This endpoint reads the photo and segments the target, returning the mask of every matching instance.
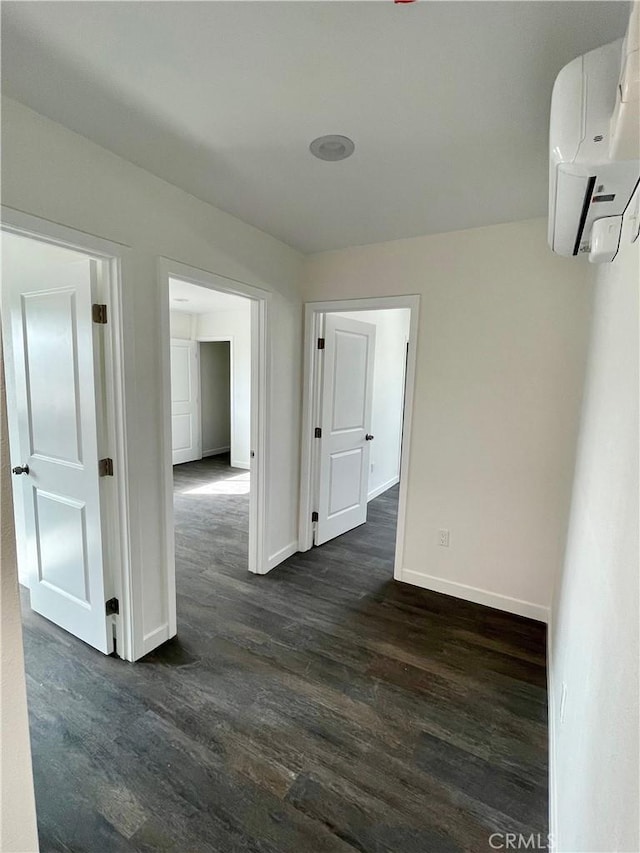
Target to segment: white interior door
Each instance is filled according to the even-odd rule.
[[[198,342],[187,340],[171,339],[171,401],[172,423],[172,452],[174,465],[202,458],[199,388]]]
[[[24,517],[15,533],[23,539],[28,562],[31,608],[104,653],[112,652],[111,621],[105,610],[105,564],[102,535],[101,486],[99,477],[98,396],[95,391],[100,388],[100,331],[92,322],[92,306],[97,290],[97,264],[89,258],[3,281],[5,316],[7,306],[10,326],[8,339],[15,371],[6,380],[15,384],[11,391],[16,402],[19,447],[12,447],[12,462],[23,500]]]
[[[334,315],[327,315],[325,321],[325,342],[321,386],[321,431],[318,472],[318,517],[315,534],[315,544],[319,545],[361,524],[366,522],[371,436],[369,432],[371,423],[375,337],[375,325]]]

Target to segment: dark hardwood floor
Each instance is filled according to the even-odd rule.
[[[216,458],[175,468],[179,637],[135,665],[106,658],[29,611],[25,599],[24,632],[37,807],[42,851],[136,851],[296,853],[443,853],[488,851],[492,832],[547,833],[547,743],[544,627],[535,622],[393,582],[391,575],[398,490],[392,489],[369,504],[369,523],[327,544],[291,558],[264,578],[246,573],[248,495],[240,472],[226,468],[228,460]]]

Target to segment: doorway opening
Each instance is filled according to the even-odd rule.
[[[252,332],[251,299],[171,278],[169,282],[171,374],[172,463],[176,465],[227,453],[233,467],[249,470],[251,458],[251,346]]]
[[[248,569],[249,510],[251,483],[251,302],[248,298],[169,278],[170,315],[172,456],[174,485],[174,515],[177,566],[188,562],[188,552],[208,550],[211,555],[208,568],[215,566],[223,553],[227,568]]]
[[[265,515],[267,363],[266,354],[268,293],[248,285],[167,260],[160,261],[160,321],[163,340],[164,434],[166,544],[170,608],[171,634],[176,634],[176,574],[196,561],[202,566],[209,561],[209,570],[265,572],[264,519]]]
[[[356,537],[363,548],[394,563],[394,578],[401,576],[408,465],[419,297],[409,296],[306,304],[305,311],[305,364],[304,373],[301,508],[299,539],[301,551],[323,544],[356,528],[361,528]]]
[[[24,618],[30,610],[101,652],[132,660],[136,655],[130,587],[129,542],[126,514],[128,491],[123,407],[122,318],[120,280],[123,252],[111,243],[3,208],[2,241],[2,322],[17,559]]]

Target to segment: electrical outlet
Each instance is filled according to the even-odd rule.
[[[565,720],[566,707],[567,687],[566,683],[563,682],[561,691],[560,710],[560,723],[563,724]]]
[[[448,529],[440,529],[438,532],[438,542],[439,546],[444,547],[449,547],[450,543],[450,533]]]

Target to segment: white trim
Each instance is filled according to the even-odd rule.
[[[259,293],[263,295],[251,302],[251,453],[255,454],[251,469],[250,504],[249,511],[249,571],[261,574],[268,572],[267,537],[268,526],[267,477],[269,469],[267,458],[269,443],[269,428],[271,421],[270,398],[270,355],[271,351],[269,315],[270,293],[250,288],[254,293]]]
[[[556,714],[556,691],[555,680],[553,676],[553,609],[550,608],[547,626],[547,647],[546,651],[547,669],[548,713],[549,791],[549,853],[555,853],[558,849],[558,837],[557,833],[558,819],[557,759],[556,742],[557,737]]]
[[[318,381],[316,366],[318,362],[316,340],[324,315],[330,312],[373,310],[408,308],[410,313],[409,349],[407,363],[406,390],[404,402],[404,421],[402,439],[402,454],[400,470],[400,488],[394,566],[394,578],[399,579],[403,560],[405,535],[409,461],[416,364],[420,297],[416,294],[402,296],[379,297],[321,302],[310,302],[305,304],[303,384],[299,534],[298,548],[301,552],[308,550],[313,546],[313,525],[310,517],[313,510],[314,476],[314,454],[315,446],[312,436],[314,422]]]
[[[171,458],[170,379],[169,344],[170,332],[169,279],[174,278],[207,288],[246,297],[251,300],[251,449],[255,455],[252,461],[249,518],[249,571],[261,575],[268,571],[268,559],[266,551],[267,512],[266,492],[268,470],[266,455],[268,444],[269,412],[269,347],[268,306],[271,296],[270,292],[254,286],[166,258],[158,258],[159,307],[159,326],[162,343],[162,457],[164,461],[164,477],[165,557],[167,576],[167,592],[170,609],[168,622],[171,636],[176,632],[175,597],[175,552],[173,506],[173,480]]]
[[[219,455],[230,452],[230,446],[224,446],[226,447],[221,447],[201,452],[203,458]]]
[[[270,571],[285,560],[298,552],[298,541],[293,541],[269,557],[267,565],[268,566],[267,570]]]
[[[440,578],[424,573],[403,568],[396,579],[403,582],[472,602],[533,619],[545,623],[549,621],[549,608],[538,604],[506,596],[446,579]]]
[[[367,502],[369,502],[382,494],[389,489],[396,485],[401,481],[399,475],[394,477],[374,489],[368,493]]]
[[[135,492],[130,480],[127,450],[127,419],[125,377],[134,375],[132,312],[127,307],[125,281],[131,279],[130,248],[2,205],[2,230],[80,252],[104,262],[100,285],[109,307],[109,321],[105,329],[105,376],[107,404],[107,444],[114,462],[114,480],[107,508],[109,519],[103,527],[111,530],[115,547],[110,548],[106,579],[120,603],[120,613],[113,617],[119,657],[132,661],[142,655],[142,612],[134,612],[135,606],[142,604],[140,572],[132,574],[131,553],[137,553],[137,503],[130,498]],[[135,388],[130,388],[129,395],[135,396]]]
[[[316,510],[314,496],[318,494],[319,450],[317,443],[312,440],[312,435],[321,406],[322,386],[322,360],[317,358],[317,339],[324,336],[324,327],[325,313],[312,311],[305,304],[304,340],[303,347],[303,405],[301,431],[301,459],[299,511],[299,551],[309,550],[314,545],[314,531],[310,513]]]

